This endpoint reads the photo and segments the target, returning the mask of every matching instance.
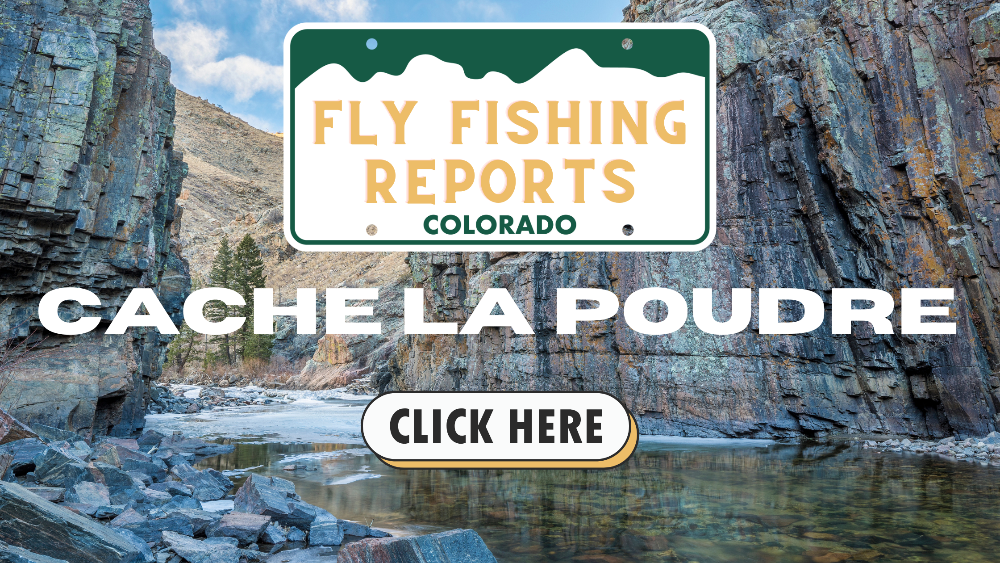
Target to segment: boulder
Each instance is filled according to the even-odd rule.
[[[167,475],[165,463],[162,466],[152,461],[144,461],[135,459],[121,458],[121,469],[127,472],[138,472],[148,475],[152,480],[157,482],[165,480]],[[118,455],[121,456],[120,450]]]
[[[68,489],[77,483],[83,481],[95,481],[84,463],[79,460],[54,449],[49,448],[35,456],[33,462],[35,466],[34,474],[37,482],[42,485],[64,488]]]
[[[185,438],[181,433],[175,433],[174,435],[163,438],[159,446],[161,450],[168,449],[178,453],[187,453],[194,454],[197,459],[231,453],[236,448],[232,445],[211,443],[195,438]]]
[[[341,522],[345,535],[363,538],[366,537],[373,537],[378,538],[391,537],[390,533],[380,530],[359,523],[343,520]]]
[[[127,459],[136,461],[149,462],[154,462],[154,457],[143,452],[128,449],[115,444],[107,444],[115,449],[119,459],[123,460]]]
[[[133,545],[139,552],[141,557],[140,561],[143,563],[154,563],[157,559],[146,542],[130,531],[122,528],[117,528],[113,531]]]
[[[174,481],[165,481],[167,482],[157,483],[148,487],[151,489],[165,492],[173,496],[181,495],[184,496],[192,496],[193,488],[191,485],[186,485],[180,482]]]
[[[49,447],[57,450],[69,456],[86,463],[90,458],[93,451],[87,443],[78,438],[76,441],[62,441],[50,443]]]
[[[160,540],[162,532],[167,531],[175,532],[188,536],[193,536],[193,529],[190,519],[180,516],[167,516],[162,518],[150,519],[144,521],[131,524],[127,524],[115,527],[128,530],[134,533],[145,542],[156,542]]]
[[[365,525],[349,521],[343,520],[342,525],[344,530],[344,534],[347,535],[363,538],[369,536],[371,531],[369,527]]]
[[[299,543],[306,541],[306,533],[300,529],[293,526],[289,527],[286,538],[288,542]]]
[[[184,454],[172,452],[172,450],[168,450],[167,452],[162,452],[169,455],[157,456],[165,462],[168,468],[172,468],[179,465],[189,465],[195,461],[195,457],[194,454]]]
[[[110,529],[48,501],[16,484],[0,483],[0,520],[3,524],[0,528],[0,541],[13,544],[38,554],[65,559],[77,563],[138,563],[144,561],[143,557],[133,545]]]
[[[234,510],[249,513],[269,516],[283,524],[282,518],[288,516],[290,510],[288,504],[289,496],[286,488],[280,489],[274,486],[274,479],[255,474],[251,474],[237,492],[234,498]],[[291,492],[294,496],[294,485]]]
[[[117,505],[148,504],[149,500],[146,495],[144,490],[137,488],[122,491],[111,495],[111,503]]]
[[[218,522],[221,518],[219,514],[202,510],[186,508],[172,510],[167,516],[174,516],[186,518],[190,521],[193,531],[192,536],[206,535],[208,527]]]
[[[276,524],[272,521],[265,529],[262,533],[259,539],[261,543],[274,545],[283,544],[286,540],[286,533]]]
[[[134,479],[137,483],[141,483],[143,487],[148,487],[152,485],[153,481],[151,477],[147,474],[142,472],[133,470],[125,472]]]
[[[100,520],[112,519],[115,518],[124,512],[126,508],[124,505],[107,505],[98,507],[93,516]]]
[[[13,462],[13,454],[5,453],[0,453],[0,480],[11,482],[17,482],[16,477],[10,467]]]
[[[66,489],[58,487],[26,487],[27,490],[51,502],[59,502],[64,501]]]
[[[241,550],[236,546],[216,541],[200,541],[167,531],[162,533],[162,540],[168,549],[189,563],[240,563]]]
[[[169,502],[174,498],[168,493],[151,489],[146,489],[142,491],[145,497],[145,502],[156,506],[160,506]]]
[[[47,556],[37,554],[15,546],[0,542],[0,563],[67,563],[65,560],[52,558]]]
[[[246,563],[267,563],[271,561],[269,553],[262,552],[255,549],[254,550],[252,545],[251,548],[241,549],[241,561],[246,561]],[[278,562],[283,560],[279,557]]]
[[[237,511],[271,516],[272,520],[284,526],[292,526],[308,529],[317,516],[319,509],[300,500],[295,493],[294,484],[287,480],[275,477],[266,477],[252,473],[237,492],[234,499],[234,509]]]
[[[63,441],[74,442],[82,438],[76,433],[41,424],[32,424],[32,428],[37,436],[45,441],[50,443]]]
[[[231,479],[221,472],[215,469],[209,468],[201,471],[202,473],[212,479],[222,487],[226,488],[227,492],[232,489],[233,483]]]
[[[338,553],[338,563],[391,563],[401,561],[436,561],[458,563],[495,563],[496,559],[476,532],[468,529],[458,529],[435,534],[394,538],[366,539],[345,545]]]
[[[131,475],[115,466],[110,464],[99,462],[94,462],[89,469],[95,480],[105,485],[109,490],[111,494],[119,493],[125,490],[139,488]]]
[[[204,501],[218,500],[224,497],[232,487],[232,482],[220,473],[212,470],[200,471],[196,470],[186,463],[171,468],[171,473],[180,478],[183,483],[193,487],[193,496],[199,500]]]
[[[239,545],[244,546],[257,542],[258,538],[270,522],[270,517],[260,515],[237,512],[230,512],[222,517],[219,521],[209,527],[207,531],[207,537],[229,537],[237,539]]]
[[[110,437],[106,437],[101,441],[104,443],[113,445],[133,451],[139,450],[139,445],[137,440],[133,439]]]
[[[281,492],[286,496],[290,498],[299,498],[296,493],[294,483],[286,479],[275,477],[267,477],[260,475],[252,474],[251,478],[256,482],[266,486],[274,488]]]
[[[145,522],[147,518],[133,509],[129,508],[123,512],[109,523],[109,526],[116,527],[121,527],[130,524]]]
[[[7,413],[4,409],[0,408],[0,445],[31,438],[37,438],[37,434],[28,427]]]
[[[338,546],[343,543],[344,535],[344,528],[342,522],[325,510],[317,508],[317,515],[311,524],[309,528],[308,542],[310,546]]]
[[[177,495],[172,497],[170,501],[160,506],[157,510],[165,513],[176,510],[190,509],[193,510],[202,510],[202,505],[200,501],[190,496]]]
[[[148,448],[159,446],[164,437],[164,435],[154,430],[145,430],[137,440],[138,446]]]
[[[10,467],[15,475],[22,475],[35,469],[34,458],[48,447],[42,441],[37,438],[29,438],[6,443],[0,447],[0,454],[7,453],[12,454],[13,458]]]
[[[108,443],[103,443],[94,448],[91,454],[91,459],[92,461],[104,463],[119,468],[121,467],[121,461],[115,445]]]
[[[289,511],[287,515],[279,519],[280,524],[287,526],[293,526],[308,529],[322,509],[316,507],[298,499],[288,499],[288,506]]]
[[[61,506],[77,514],[94,517],[100,506],[85,503],[65,502],[61,504]]]
[[[65,496],[65,502],[70,503],[87,504],[97,507],[110,504],[110,495],[106,486],[102,484],[94,482],[81,482],[66,491]]]
[[[226,545],[236,547],[239,545],[238,541],[234,538],[230,537],[220,536],[218,537],[212,537],[206,538],[202,541],[207,545]]]

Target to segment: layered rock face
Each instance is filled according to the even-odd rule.
[[[96,434],[126,435],[143,425],[144,396],[148,381],[158,376],[166,341],[155,330],[135,329],[119,337],[102,333],[132,287],[153,287],[173,317],[179,322],[181,301],[190,286],[186,267],[171,236],[178,226],[174,205],[186,171],[180,152],[172,150],[175,89],[169,83],[170,62],[153,48],[151,16],[147,0],[101,2],[49,0],[40,3],[16,0],[0,3],[0,338],[42,340],[40,352],[21,365],[2,398],[21,420]],[[67,337],[44,333],[39,325],[37,307],[43,293],[61,287],[83,287],[99,295],[102,306],[60,312],[68,320],[84,314],[105,319],[94,335]]]
[[[399,343],[396,366],[378,374],[382,389],[603,390],[620,397],[635,414],[642,432],[699,436],[786,436],[868,432],[939,436],[951,433],[981,436],[996,428],[1000,397],[1000,190],[997,155],[1000,127],[1000,5],[987,2],[812,1],[793,5],[780,3],[635,0],[624,10],[626,22],[693,21],[713,29],[718,45],[718,231],[713,245],[697,253],[443,253],[410,255],[414,283],[426,288],[429,321],[463,321],[488,287],[507,287],[537,334],[518,337],[507,329],[485,329],[481,336],[411,336]],[[729,337],[704,334],[691,321],[679,331],[662,337],[643,336],[626,327],[621,314],[606,322],[581,323],[575,336],[555,335],[555,293],[558,287],[608,288],[623,300],[640,287],[672,287],[690,298],[692,287],[714,287],[717,319],[728,319],[731,288],[796,287],[820,292],[828,304],[832,287],[880,288],[896,295],[905,287],[954,287],[952,314],[958,327],[956,336],[903,336],[898,333],[899,312],[894,313],[895,335],[875,335],[866,323],[856,323],[852,336],[832,336],[829,320],[817,331],[799,335],[760,335],[755,307],[749,329]],[[646,310],[649,318],[663,318],[664,311]]]

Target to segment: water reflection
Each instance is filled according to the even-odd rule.
[[[598,561],[799,562],[820,563],[844,561],[993,561],[1000,548],[1000,523],[994,515],[1000,499],[1000,473],[996,468],[913,455],[879,454],[844,444],[748,447],[713,447],[642,443],[627,463],[613,470],[567,471],[504,470],[500,471],[393,470],[358,445],[320,444],[238,444],[235,452],[202,464],[222,470],[261,466],[253,471],[292,479],[304,500],[326,508],[338,516],[396,530],[420,533],[455,527],[476,528],[501,561]],[[283,471],[290,462],[300,469]]]

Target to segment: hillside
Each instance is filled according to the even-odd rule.
[[[189,262],[193,279],[201,276],[204,283],[221,238],[227,235],[233,245],[248,233],[257,241],[263,255],[268,283],[284,303],[294,298],[296,287],[316,287],[321,297],[327,287],[385,287],[382,303],[410,277],[404,253],[300,253],[286,243],[283,232],[282,197],[282,137],[261,131],[206,100],[177,91],[175,146],[182,150],[189,170],[179,202],[183,209],[184,220],[180,232],[182,254]],[[341,380],[344,370],[355,376],[368,372],[364,367],[366,355],[384,345],[385,340],[379,337],[376,342],[362,342],[365,353],[321,352],[320,357],[298,382],[301,386],[321,387]],[[279,323],[275,353],[297,366],[311,359],[321,335],[296,337],[289,323]],[[386,326],[385,334],[394,333],[397,316],[388,311],[378,313]],[[320,347],[352,350],[354,345],[339,341]],[[202,374],[186,374],[197,379]],[[324,324],[321,311],[320,333]]]

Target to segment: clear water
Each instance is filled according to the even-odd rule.
[[[1000,468],[909,454],[880,454],[848,444],[795,445],[668,443],[642,441],[634,456],[617,469],[582,471],[493,471],[393,470],[356,443],[238,444],[234,453],[202,463],[223,470],[260,466],[252,471],[292,479],[301,497],[341,517],[407,533],[423,533],[458,527],[474,528],[501,561],[545,561],[622,562],[626,561],[739,562],[935,561],[992,562],[1000,558]],[[288,463],[307,466],[310,470],[283,471]]]

